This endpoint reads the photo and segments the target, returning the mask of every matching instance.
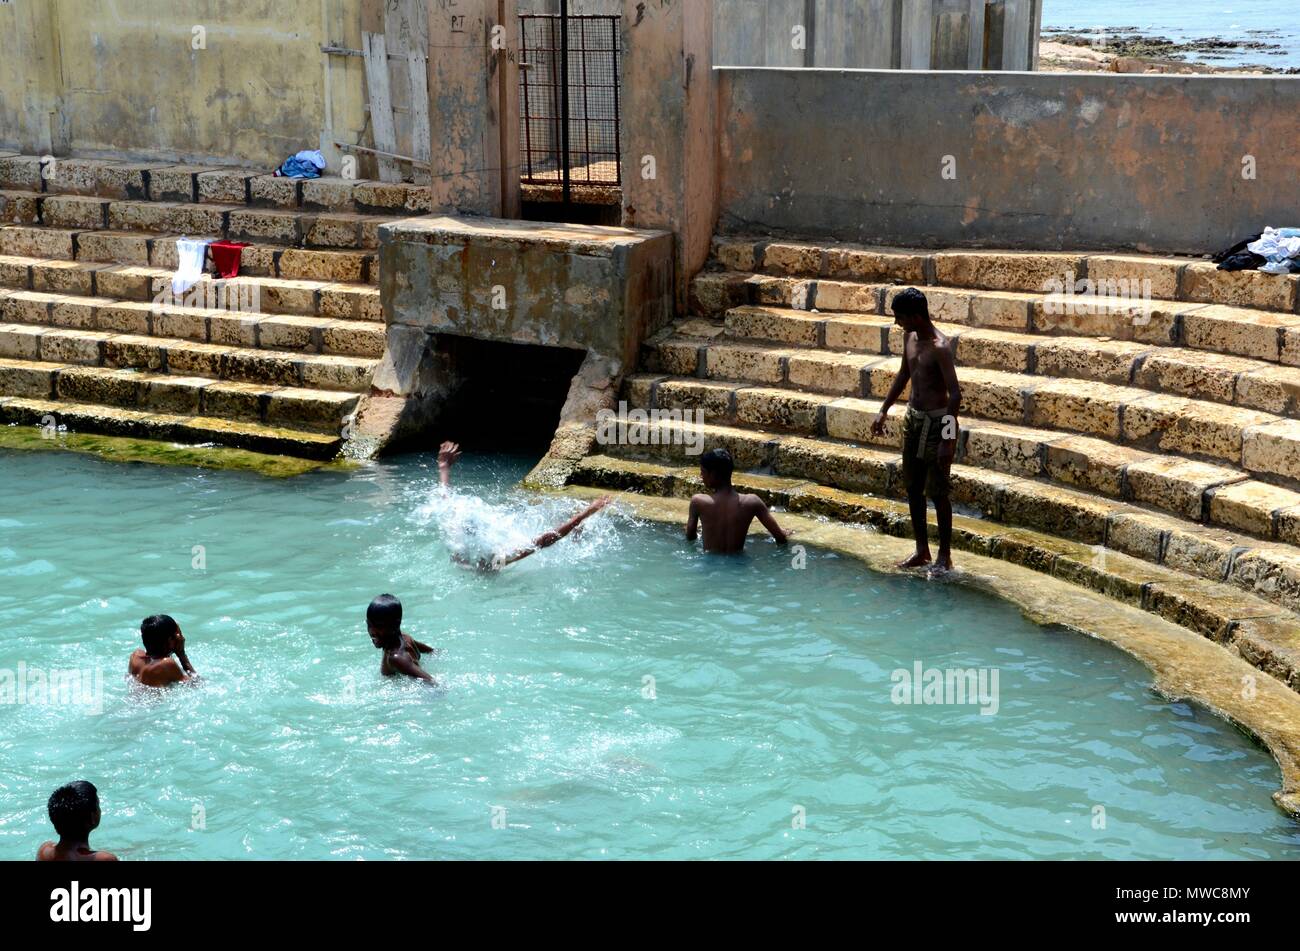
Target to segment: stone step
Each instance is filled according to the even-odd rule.
[[[960,375],[963,394],[962,413],[985,419],[1098,437],[1110,442],[1236,466],[1261,479],[1291,485],[1300,484],[1300,421],[1260,411],[1096,381],[1037,376],[998,370],[964,369]],[[831,395],[866,398],[886,396],[898,369],[898,359],[863,353],[847,353],[725,340],[672,336],[653,344],[643,366],[646,371],[732,382],[794,388]]]
[[[1039,336],[1014,331],[979,328],[937,321],[938,328],[953,340],[958,365],[980,368],[1005,369],[1028,374],[1096,380],[1266,411],[1281,416],[1300,416],[1300,368],[1179,347],[1160,347],[1128,341],[1089,337]],[[889,318],[868,314],[823,314],[768,307],[743,306],[726,312],[723,334],[732,338],[899,357],[903,348],[903,333]],[[697,320],[690,325],[699,331],[702,325]]]
[[[32,259],[77,261],[89,264],[118,264],[153,267],[171,273],[177,268],[176,235],[156,235],[108,230],[91,231],[10,225],[0,228],[0,256]],[[377,285],[379,268],[377,254],[360,251],[335,251],[253,244],[243,249],[240,276],[267,276],[290,280]]]
[[[933,320],[970,327],[1052,336],[1099,337],[1164,347],[1181,347],[1300,367],[1300,315],[1219,304],[1152,300],[1147,308],[1123,306],[1111,310],[1093,311],[1070,304],[1054,304],[1043,294],[934,287],[924,288]],[[891,285],[799,280],[791,278],[730,272],[703,272],[691,284],[692,312],[707,317],[721,317],[734,308],[748,306],[778,307],[833,316],[837,314],[878,315],[892,320],[891,301],[903,288]]]
[[[165,441],[190,445],[212,444],[267,454],[326,460],[336,458],[344,442],[338,434],[317,433],[250,422],[54,400],[0,396],[0,422],[9,425],[34,425],[44,427],[66,427],[69,431]]]
[[[1293,612],[1300,610],[1300,551],[1293,546],[1262,541],[1142,508],[1092,493],[1020,476],[956,463],[951,471],[952,499],[987,519],[1022,526],[1087,545],[1102,546],[1217,583],[1224,582]],[[900,499],[904,495],[897,452],[757,429],[661,419],[644,424],[636,439],[606,439],[602,448],[607,454],[676,466],[692,466],[691,448],[727,448],[740,470],[762,471],[787,479],[805,480],[853,493]]]
[[[202,377],[53,363],[0,357],[0,398],[11,397],[110,407],[153,413],[205,417],[264,424],[272,427],[338,435],[347,417],[356,409],[360,397],[357,393],[223,381]]]
[[[1300,492],[1257,481],[1239,469],[1124,447],[1094,438],[968,417],[962,419],[956,462],[1029,478],[1044,479],[1177,515],[1184,519],[1300,546]],[[625,380],[624,397],[633,408],[700,413],[706,422],[821,438],[897,451],[901,448],[904,406],[891,407],[883,436],[874,436],[869,429],[882,404],[881,400],[837,397],[773,387],[639,373]]]
[[[246,168],[159,163],[119,162],[108,160],[59,157],[49,162],[38,156],[0,156],[0,189],[124,200],[229,204],[384,215],[390,217],[427,214],[431,208],[431,192],[427,186],[346,179],[332,175],[314,179],[289,179]]]
[[[713,260],[721,269],[811,280],[942,286],[1043,295],[1082,279],[1109,289],[1129,291],[1158,300],[1210,303],[1295,314],[1300,306],[1300,275],[1272,275],[1257,271],[1226,272],[1204,259],[1098,252],[1024,252],[993,250],[971,250],[931,252],[807,242],[720,236],[714,239]]]
[[[369,285],[243,275],[229,280],[205,275],[191,289],[178,298],[170,293],[173,271],[146,266],[45,259],[0,255],[0,292],[22,290],[112,298],[123,301],[148,303],[156,301],[183,305],[233,308],[248,304],[265,313],[310,315],[383,324],[380,289]]]
[[[172,234],[220,238],[291,247],[329,249],[370,250],[378,248],[378,227],[392,217],[351,212],[258,208],[242,205],[171,201],[114,200],[91,195],[32,195],[38,205],[40,223],[51,228],[118,231],[135,233]],[[21,201],[11,200],[5,206],[13,205],[21,215],[25,210]]]
[[[1157,525],[1117,512],[1108,528],[1118,543],[1137,545],[1136,555],[1001,522],[955,515],[953,544],[957,549],[1014,562],[1129,603],[1216,640],[1262,670],[1300,692],[1300,622],[1294,613],[1268,600],[1243,592],[1238,586],[1191,575],[1182,567],[1191,551],[1181,536],[1161,535]],[[757,493],[769,504],[797,513],[862,524],[895,537],[912,537],[907,507],[899,501],[843,491],[807,479],[738,473],[734,482],[740,491]],[[601,489],[685,498],[703,490],[696,467],[659,464],[603,455],[584,458],[572,473],[570,483]],[[934,538],[937,530],[931,515],[930,534]]]
[[[0,294],[0,318],[9,325],[26,325],[29,332],[45,327],[165,337],[256,349],[381,358],[387,342],[383,324],[292,314],[279,314],[240,310],[233,305],[252,302],[231,298],[232,307],[212,308],[165,305],[91,296],[23,291]]]
[[[0,333],[0,354],[8,358],[52,364],[125,369],[257,384],[362,393],[368,391],[377,360],[353,356],[288,352],[233,346],[176,338],[78,328],[10,323]],[[12,390],[0,384],[0,394],[15,395]]]

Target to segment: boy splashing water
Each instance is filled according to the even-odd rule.
[[[452,559],[458,564],[482,571],[498,571],[553,545],[577,531],[583,522],[609,505],[611,498],[607,496],[597,500],[567,522],[527,542],[526,538],[512,543],[520,547],[496,548],[502,534],[501,520],[507,516],[478,499],[457,499],[465,504],[450,508],[443,523],[449,534],[458,536],[454,542],[478,550],[453,552]],[[458,443],[443,442],[438,457],[441,486],[445,495],[451,487],[451,470],[462,454]],[[498,536],[495,545],[492,538]]]
[[[686,535],[687,541],[694,542],[702,524],[704,550],[711,553],[734,554],[743,552],[750,525],[757,518],[780,546],[788,542],[789,534],[781,529],[764,502],[756,495],[738,493],[732,486],[734,464],[731,456],[725,449],[714,449],[702,455],[700,465],[701,478],[708,492],[695,495],[690,503]]]
[[[905,351],[897,376],[870,429],[874,435],[883,436],[888,412],[910,382],[910,398],[904,422],[902,470],[906,484],[916,548],[913,556],[898,565],[903,569],[930,566],[930,575],[951,571],[952,506],[949,496],[949,476],[959,433],[957,417],[962,398],[950,341],[932,324],[925,295],[912,287],[898,294],[892,305],[896,324],[905,331]],[[940,548],[933,566],[928,537],[926,495],[935,503]]]

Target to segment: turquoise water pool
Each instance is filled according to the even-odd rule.
[[[1156,699],[1141,665],[1100,642],[1028,623],[1012,606],[962,587],[870,574],[856,562],[811,550],[802,570],[772,544],[757,544],[748,558],[721,561],[688,549],[674,531],[613,512],[581,535],[497,576],[468,572],[450,563],[433,459],[421,457],[280,481],[239,473],[109,463],[76,454],[0,452],[0,670],[103,671],[102,703],[0,704],[0,859],[29,859],[50,833],[43,802],[58,784],[83,777],[98,785],[106,816],[92,842],[130,859],[634,858],[1264,858],[1296,855],[1300,828],[1271,804],[1279,773],[1268,754],[1204,711]],[[143,615],[170,612],[182,625],[203,686],[144,697],[121,679]],[[444,650],[429,662],[444,689],[383,679],[363,625],[366,602],[385,590],[403,597],[409,633]],[[458,485],[499,505],[502,536],[529,536],[575,509],[573,500],[535,501],[513,489],[528,460],[500,457],[463,462]],[[996,704],[898,704],[893,671],[996,670]]]

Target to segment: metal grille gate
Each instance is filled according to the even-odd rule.
[[[521,121],[522,181],[527,184],[560,186],[564,203],[573,201],[573,186],[615,189],[621,186],[620,159],[621,140],[619,103],[621,71],[620,16],[571,15],[521,15],[520,117]]]

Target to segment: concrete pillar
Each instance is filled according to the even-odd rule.
[[[627,6],[623,19],[624,67],[621,102],[623,121],[623,222],[626,227],[671,230],[675,235],[676,300],[679,313],[685,310],[687,282],[706,262],[717,217],[717,175],[716,132],[717,84],[712,68],[713,0],[692,0],[688,4],[671,0],[647,0]]]
[[[1036,0],[1004,0],[1004,25],[1002,39],[1002,68],[1006,70],[1028,70],[1032,68],[1032,52],[1034,45],[1030,34],[1034,19],[1034,8]]]
[[[433,210],[511,218],[519,216],[518,75],[516,55],[518,44],[517,0],[427,0],[429,31],[429,81],[432,200]]]
[[[901,0],[816,0],[816,51],[814,66],[831,68],[892,68],[897,61],[896,43],[898,39],[902,5]]]
[[[900,39],[900,69],[926,70],[931,68],[933,37],[933,19],[936,0],[903,0]]]
[[[931,68],[945,70],[979,69],[982,65],[984,8],[986,0],[935,0],[933,7]]]

